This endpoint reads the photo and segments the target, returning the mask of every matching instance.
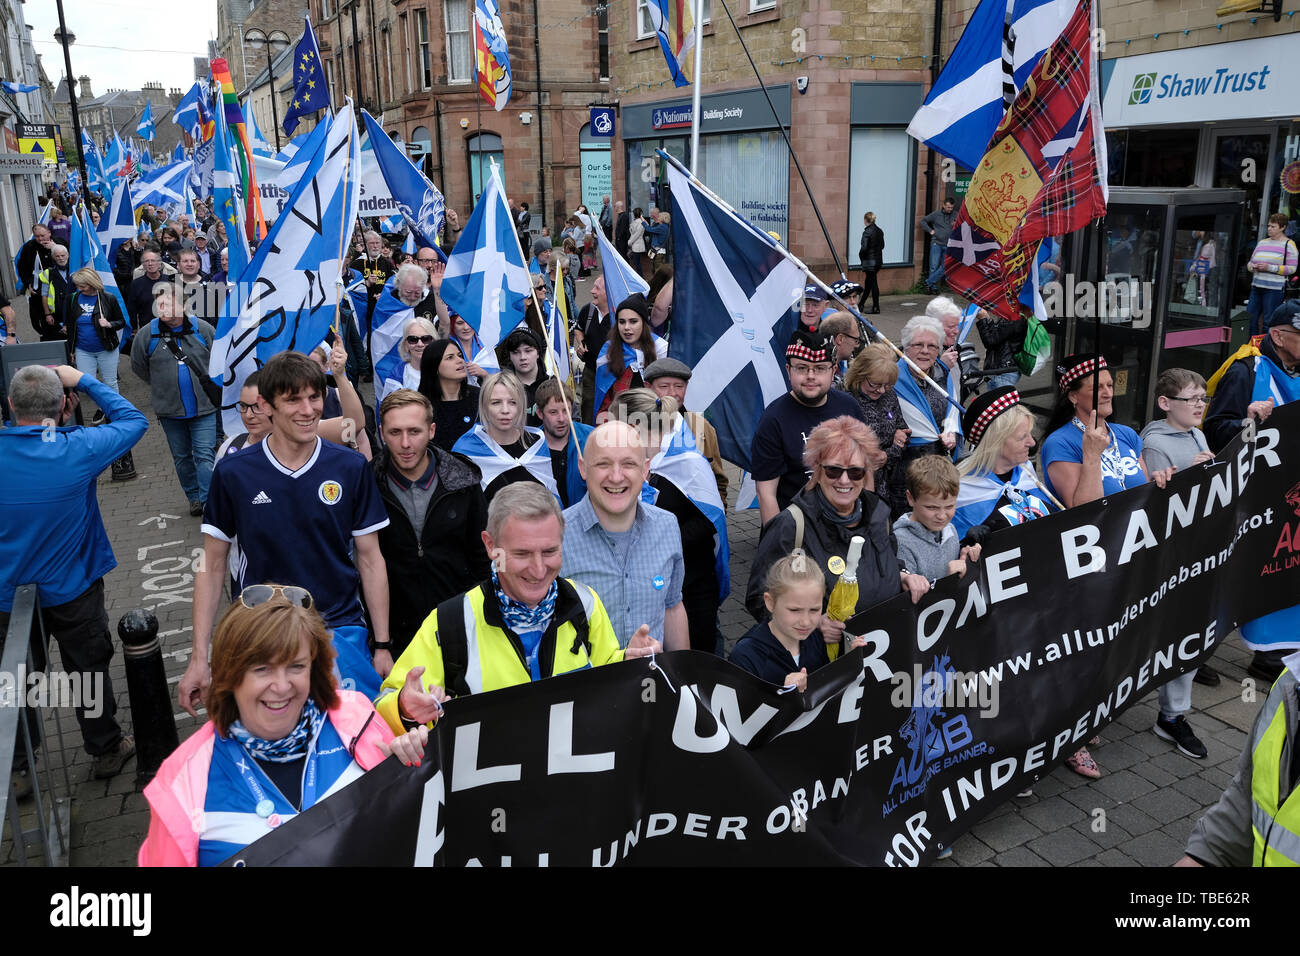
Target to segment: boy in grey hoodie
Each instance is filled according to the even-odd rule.
[[[978,560],[980,545],[972,545],[962,548],[952,523],[961,478],[952,462],[944,456],[929,455],[914,460],[909,467],[906,479],[906,498],[913,511],[898,518],[893,527],[900,567],[907,572],[922,575],[932,582],[953,573],[964,575],[967,560]]]
[[[1157,405],[1166,415],[1165,419],[1152,421],[1142,430],[1143,458],[1149,472],[1172,467],[1180,471],[1213,459],[1204,435],[1198,425],[1204,413],[1206,401],[1206,383],[1202,376],[1190,370],[1174,368],[1163,371],[1156,384]],[[1163,739],[1173,742],[1182,753],[1196,759],[1205,759],[1207,751],[1203,743],[1196,737],[1184,716],[1191,708],[1191,684],[1199,677],[1199,682],[1213,687],[1220,682],[1217,674],[1204,665],[1200,669],[1175,678],[1159,687],[1159,713],[1153,732]]]

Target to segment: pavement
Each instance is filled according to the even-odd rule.
[[[955,843],[953,856],[938,866],[1169,866],[1182,855],[1190,829],[1230,782],[1252,721],[1267,693],[1244,673],[1251,656],[1234,634],[1220,644],[1212,664],[1224,677],[1218,689],[1194,685],[1191,724],[1210,752],[1206,761],[1190,760],[1151,732],[1157,712],[1155,691],[1138,701],[1104,732],[1102,745],[1090,749],[1105,775],[1091,782],[1062,766],[1035,784],[1033,797],[1009,799]],[[119,564],[106,578],[106,599],[112,629],[127,610],[146,607],[157,615],[170,687],[174,688],[189,660],[194,567],[202,548],[199,519],[190,517],[161,429],[149,409],[148,391],[122,361],[119,378],[122,395],[150,415],[151,427],[134,451],[137,479],[114,484],[106,471],[99,480],[99,506]],[[62,747],[53,740],[40,760],[57,771],[66,766],[70,777],[71,864],[77,866],[131,866],[148,827],[149,809],[136,787],[134,759],[115,779],[95,781],[70,708],[56,714],[66,732]],[[757,510],[729,514],[733,593],[721,608],[720,619],[729,648],[753,623],[742,603],[759,532]],[[871,317],[885,334],[893,338],[909,316],[922,312],[927,297],[882,296],[882,315]],[[133,729],[120,646],[110,668],[120,722],[128,733]],[[0,866],[18,865],[7,821],[0,849]],[[174,706],[174,719],[181,740],[198,728],[199,722]],[[1051,387],[1045,372],[1022,384],[1027,392]],[[30,801],[23,803],[24,826],[34,825]],[[732,469],[732,504],[740,476]],[[586,300],[589,283],[580,283],[579,300]],[[18,327],[29,328],[21,315]]]

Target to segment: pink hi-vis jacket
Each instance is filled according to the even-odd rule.
[[[202,818],[214,745],[215,726],[209,721],[182,744],[163,763],[154,779],[143,791],[151,810],[149,831],[138,853],[138,866],[196,866]],[[339,704],[326,715],[346,745],[358,736],[353,755],[354,761],[364,770],[369,770],[387,758],[378,745],[392,741],[394,734],[364,694],[339,689]]]

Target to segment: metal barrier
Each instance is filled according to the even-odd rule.
[[[52,707],[61,765],[62,796],[55,796],[53,761],[46,743],[44,708],[26,708],[27,683],[24,675],[45,669],[36,665],[38,651],[42,666],[48,659],[48,636],[44,628],[36,585],[23,585],[16,589],[0,663],[0,674],[8,675],[13,682],[13,706],[0,706],[0,773],[5,785],[0,791],[0,821],[7,817],[20,866],[27,866],[29,848],[39,846],[47,866],[67,865],[69,852],[69,816],[71,791],[63,729],[57,707]],[[26,750],[28,770],[32,784],[36,826],[25,831],[11,782],[14,757],[19,741]],[[32,745],[32,736],[46,753],[41,773],[37,771],[36,749]],[[28,721],[33,713],[37,717],[31,728]]]

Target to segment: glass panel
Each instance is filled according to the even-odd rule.
[[[915,145],[904,129],[886,128],[855,128],[851,133],[848,236],[847,247],[850,267],[861,267],[857,260],[865,212],[873,211],[885,238],[883,261],[885,265],[910,263],[912,258],[914,203]]]
[[[582,195],[582,201],[592,213],[593,217],[598,216],[604,195],[612,195],[612,151],[607,147],[589,147],[585,145],[580,150]]]
[[[776,232],[784,243],[788,239],[789,165],[788,151],[779,132],[772,131],[702,136],[700,142],[701,157],[697,167],[699,178],[754,225],[763,230]]]
[[[495,160],[503,185],[506,185],[505,169],[503,159],[504,154],[500,151],[486,151],[469,153],[469,160],[473,201],[476,206],[483,192],[484,184],[492,175],[492,162]]]
[[[446,0],[444,6],[447,40],[448,70],[448,83],[469,82],[471,73],[468,10],[467,6],[459,0]]]
[[[1263,235],[1266,217],[1262,215],[1265,180],[1268,175],[1269,148],[1270,134],[1222,135],[1216,137],[1214,151],[1213,186],[1240,189],[1244,190],[1247,197],[1238,239],[1236,259],[1233,263],[1234,275],[1232,298],[1239,303],[1247,302],[1250,294],[1251,276],[1245,265],[1255,240]],[[1249,179],[1242,174],[1250,163],[1257,174]]]
[[[1181,367],[1195,371],[1208,379],[1223,361],[1231,334],[1228,323],[1235,256],[1234,213],[1228,210],[1211,211],[1192,208],[1176,214],[1172,256],[1172,285],[1166,317],[1160,368]]]
[[[1158,188],[1191,186],[1195,184],[1195,170],[1200,131],[1194,128],[1129,129],[1125,144],[1121,147],[1120,174],[1112,172],[1108,179],[1113,185],[1140,186]],[[1109,141],[1112,148],[1116,147],[1116,141]]]

